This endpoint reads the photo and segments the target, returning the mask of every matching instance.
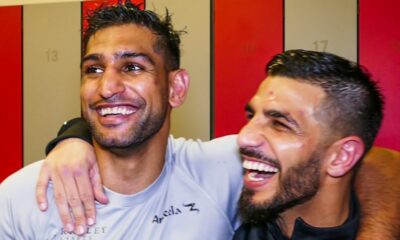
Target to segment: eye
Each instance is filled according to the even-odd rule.
[[[130,64],[126,64],[123,68],[124,71],[129,72],[135,72],[143,70],[143,66],[142,68],[141,66],[137,64],[129,63]]]
[[[277,120],[273,120],[272,122],[272,126],[278,130],[291,130],[291,128],[286,124],[282,122]]]
[[[84,73],[87,74],[91,74],[102,73],[103,71],[103,69],[101,67],[97,66],[89,66],[84,68]]]
[[[249,120],[253,118],[254,116],[254,112],[247,110],[246,112],[245,110],[245,115],[247,120]]]

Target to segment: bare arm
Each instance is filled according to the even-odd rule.
[[[356,178],[356,188],[357,194],[360,200],[362,212],[361,215],[361,225],[357,239],[362,240],[387,240],[400,239],[400,153],[381,148],[373,148],[368,154]]]

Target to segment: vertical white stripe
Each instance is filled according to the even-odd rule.
[[[304,0],[300,1],[296,0],[285,0],[285,50],[300,48],[304,49],[330,52],[347,58],[354,61],[357,61],[357,0]]]
[[[164,16],[166,6],[172,15],[172,18],[175,29],[182,30],[186,30],[187,34],[182,35],[181,56],[181,67],[187,69],[191,77],[190,89],[185,104],[179,108],[173,110],[172,118],[171,131],[176,137],[199,138],[205,140],[210,139],[210,41],[210,1],[203,1],[159,0],[146,0],[146,9],[153,10]]]
[[[79,97],[80,77],[79,67],[80,61],[80,2],[73,3],[61,3],[30,5],[24,6],[23,28],[24,32],[23,41],[24,52],[23,56],[24,60],[24,83],[24,165],[28,164],[44,157],[44,148],[48,141],[54,137],[62,123],[66,120],[80,115],[80,101]]]

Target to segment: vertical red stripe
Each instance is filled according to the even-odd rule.
[[[228,134],[237,133],[245,123],[244,107],[256,90],[259,84],[265,77],[265,66],[271,56],[283,50],[283,0],[256,0],[250,1],[240,0],[232,1],[214,0],[214,7],[214,87],[214,137],[216,137]]]
[[[0,118],[0,131],[2,136],[0,139],[0,151],[2,154],[0,172],[0,182],[6,177],[23,166],[22,130],[22,44],[22,7],[18,7],[0,7],[0,30],[1,34],[0,41],[0,64],[2,73],[1,78],[3,91],[2,96],[3,101],[2,108],[2,115]]]
[[[359,0],[360,13],[359,26],[359,63],[367,67],[374,78],[378,80],[386,98],[386,103],[385,116],[381,130],[376,141],[376,145],[387,147],[400,150],[400,126],[398,122],[400,118],[400,100],[399,96],[400,88],[400,38],[398,10],[400,9],[400,2],[396,0],[389,0],[379,3],[373,0]]]

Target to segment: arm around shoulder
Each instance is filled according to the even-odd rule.
[[[365,158],[359,171],[356,178],[355,186],[361,205],[362,212],[361,219],[361,223],[357,239],[362,240],[385,240],[400,239],[400,153],[389,149],[374,147],[370,151]]]
[[[50,141],[47,145],[45,151],[46,155],[47,155],[54,149],[57,144],[66,139],[71,138],[78,138],[83,140],[89,143],[90,144],[92,144],[92,142],[90,130],[87,124],[84,119],[80,118],[75,118],[65,122],[61,127],[58,132],[57,137]]]

